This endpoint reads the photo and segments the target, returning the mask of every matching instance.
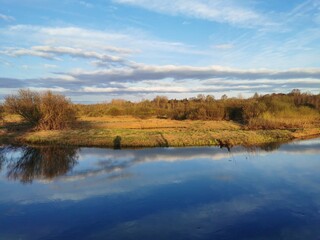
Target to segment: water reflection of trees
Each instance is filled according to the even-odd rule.
[[[7,168],[7,175],[8,179],[13,180],[19,180],[24,183],[31,183],[35,179],[39,179],[50,180],[58,176],[64,175],[69,171],[77,164],[78,156],[76,148],[51,146],[47,146],[43,147],[25,147],[14,149],[3,149],[0,159],[2,165],[6,164]],[[14,151],[17,154],[12,154]],[[9,151],[11,154],[8,154]]]
[[[1,154],[2,151],[0,150],[0,171],[1,173],[2,169],[5,159],[3,154]]]
[[[272,142],[265,144],[259,147],[263,150],[267,152],[271,152],[276,150],[280,148],[283,144],[287,143],[288,142],[281,141],[277,142]]]

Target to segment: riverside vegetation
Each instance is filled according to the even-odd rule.
[[[0,143],[5,144],[45,144],[83,146],[94,146],[119,148],[124,147],[151,147],[220,145],[229,147],[233,145],[261,145],[273,142],[286,141],[296,138],[302,138],[320,135],[320,94],[301,93],[297,88],[288,94],[276,94],[260,95],[256,93],[253,97],[247,99],[239,98],[229,98],[224,94],[218,101],[211,95],[206,96],[201,94],[194,98],[180,100],[159,96],[151,100],[144,100],[136,103],[120,99],[105,103],[85,105],[81,104],[74,104],[64,96],[50,92],[40,93],[22,89],[17,94],[6,97],[4,103],[0,108],[0,116],[2,123],[0,133]]]

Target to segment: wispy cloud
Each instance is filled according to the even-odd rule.
[[[122,31],[89,29],[77,27],[48,27],[28,25],[15,25],[1,29],[1,35],[9,41],[14,41],[21,40],[21,43],[30,45],[30,46],[35,46],[66,47],[77,49],[81,49],[88,52],[96,52],[101,55],[102,54],[125,56],[133,55],[146,58],[150,61],[161,58],[162,59],[170,59],[175,53],[177,56],[184,55],[188,55],[197,56],[207,54],[206,52],[201,51],[190,45],[175,41],[165,41],[154,37],[145,32],[134,29],[127,29]],[[26,42],[25,40],[27,35],[28,37]]]
[[[95,6],[93,4],[86,1],[79,1],[79,4],[87,8],[91,8]]]
[[[53,64],[43,64],[43,67],[47,69],[53,69],[58,68],[58,66]]]
[[[4,73],[1,80],[2,92],[6,89],[27,87],[41,90],[47,88],[63,91],[67,96],[91,96],[101,94],[95,101],[104,100],[108,97],[128,97],[135,100],[151,98],[158,93],[179,98],[189,97],[201,92],[213,94],[224,93],[235,96],[240,92],[250,95],[256,91],[264,93],[278,91],[287,92],[294,88],[299,88],[304,91],[319,92],[320,74],[318,57],[319,49],[319,29],[316,24],[319,16],[319,5],[318,0],[303,1],[303,4],[291,3],[286,6],[287,11],[272,11],[272,3],[254,3],[246,1],[226,0],[179,0],[175,1],[165,0],[161,1],[151,0],[112,0],[110,4],[119,9],[112,13],[121,18],[117,13],[131,5],[133,14],[137,14],[137,8],[160,13],[169,22],[148,24],[144,29],[137,29],[136,25],[119,23],[115,28],[95,22],[89,22],[85,26],[80,22],[70,22],[66,20],[58,25],[51,22],[35,25],[3,25],[0,29],[1,40],[0,55],[1,66]],[[70,1],[82,11],[90,12],[97,9],[85,9],[79,5],[90,1]],[[151,18],[149,13],[139,10],[139,21]],[[170,23],[181,28],[177,32],[167,34],[172,32]],[[196,36],[189,37],[196,26],[198,31]],[[188,25],[180,25],[183,20],[191,23]],[[23,71],[14,71],[26,67]],[[278,22],[274,28],[273,21]],[[107,2],[101,1],[100,6]],[[242,28],[235,29],[234,25]],[[87,20],[96,18],[92,16]]]
[[[79,48],[63,47],[42,46],[35,46],[31,48],[33,50],[41,53],[45,53],[52,54],[57,56],[61,56],[66,55],[76,58],[94,59],[98,60],[106,65],[119,64],[125,64],[125,60],[122,58],[118,56],[108,55],[110,54],[101,53],[93,51],[87,51]]]
[[[114,2],[121,4],[126,4],[141,7],[153,11],[171,15],[181,15],[193,18],[202,19],[210,21],[233,24],[234,25],[240,25],[245,27],[256,26],[262,26],[273,24],[267,17],[251,8],[244,5],[243,2],[231,0],[217,0],[213,1],[201,0],[178,0],[174,1],[168,0],[164,0],[160,1],[156,0],[114,0]]]
[[[2,14],[0,12],[0,20],[3,20],[8,22],[16,20],[15,19],[15,18],[11,16]]]
[[[226,43],[228,44],[223,44],[213,45],[212,47],[216,49],[222,50],[226,50],[234,48],[234,46],[235,45],[231,44]]]
[[[294,69],[284,70],[252,69],[246,70],[217,66],[200,67],[171,65],[157,66],[137,64],[131,68],[118,68],[94,71],[77,71],[69,74],[72,76],[79,79],[83,79],[101,81],[121,81],[128,82],[132,81],[155,80],[165,79],[168,78],[176,80],[196,79],[201,80],[206,80],[211,78],[230,79],[298,79],[309,78],[320,79],[320,69]]]
[[[99,60],[92,63],[97,66],[102,67],[109,67],[115,65],[122,65],[126,66],[131,64],[131,62],[120,56],[116,56],[104,53],[103,51],[102,53],[95,51],[89,51],[82,49],[78,48],[66,47],[62,46],[58,47],[50,46],[34,46],[29,49],[8,48],[0,52],[0,54],[4,54],[8,56],[14,57],[27,56],[32,56],[39,57],[51,60],[57,60],[62,61],[57,57],[65,56],[69,56],[75,58],[94,59]],[[130,52],[125,49],[113,47],[105,47],[105,50],[108,51],[123,54],[129,54]]]
[[[32,49],[14,48],[7,48],[7,49],[0,51],[0,55],[1,54],[7,55],[12,57],[27,56],[34,56],[48,59],[53,60],[57,60],[59,59],[55,58],[53,54],[48,53],[39,51]]]
[[[122,48],[111,46],[103,46],[102,49],[109,52],[115,52],[113,53],[124,54],[124,55],[136,53],[139,51],[129,49],[127,48]]]
[[[158,94],[176,94],[175,97],[192,96],[198,93],[222,93],[239,92],[246,93],[250,96],[255,92],[272,92],[276,90],[284,92],[288,92],[295,88],[299,88],[304,91],[310,91],[318,93],[318,87],[320,83],[320,69],[293,69],[283,70],[261,69],[241,69],[216,66],[199,67],[170,65],[153,65],[135,64],[135,65],[124,67],[112,67],[107,69],[94,71],[88,71],[79,69],[69,72],[55,72],[53,76],[44,78],[24,79],[2,78],[1,83],[3,88],[15,88],[28,87],[37,90],[41,90],[47,88],[57,91],[61,91],[70,96],[86,94],[99,94],[108,93],[115,94],[119,96],[134,94],[136,97],[146,95],[153,97]]]

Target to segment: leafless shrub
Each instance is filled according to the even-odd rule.
[[[11,95],[5,98],[5,102],[4,105],[5,109],[8,113],[20,115],[24,121],[30,124],[40,130],[55,130],[64,129],[70,127],[74,123],[76,119],[76,115],[71,103],[65,96],[53,93],[49,91],[44,93],[40,93],[32,91],[28,89],[26,90],[23,89],[18,91],[17,95]]]
[[[53,94],[53,93],[49,91],[41,94],[40,111],[42,116],[37,127],[42,130],[63,129],[69,128],[74,124],[76,119],[76,115],[74,109],[72,108],[72,104],[65,96],[57,94]]]
[[[4,109],[3,105],[0,104],[0,124],[4,122]]]
[[[4,105],[5,111],[11,114],[17,114],[21,116],[26,122],[31,124],[32,125],[36,126],[39,122],[41,118],[40,105],[40,101],[41,101],[39,93],[32,91],[28,89],[26,89],[28,90],[20,89],[16,95],[11,95],[5,98],[5,102]]]

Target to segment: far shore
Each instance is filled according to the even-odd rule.
[[[141,119],[128,116],[111,117],[81,117],[77,123],[72,129],[48,131],[36,131],[27,127],[18,119],[14,117],[8,118],[9,123],[6,127],[2,127],[0,131],[0,144],[29,145],[60,145],[67,146],[121,148],[161,147],[208,146],[217,146],[229,148],[240,145],[243,146],[260,146],[272,143],[283,142],[287,142],[296,139],[312,138],[320,136],[320,124],[307,125],[303,128],[290,129],[258,130],[250,130],[240,124],[230,121],[217,121],[189,120],[181,121],[155,118]]]

